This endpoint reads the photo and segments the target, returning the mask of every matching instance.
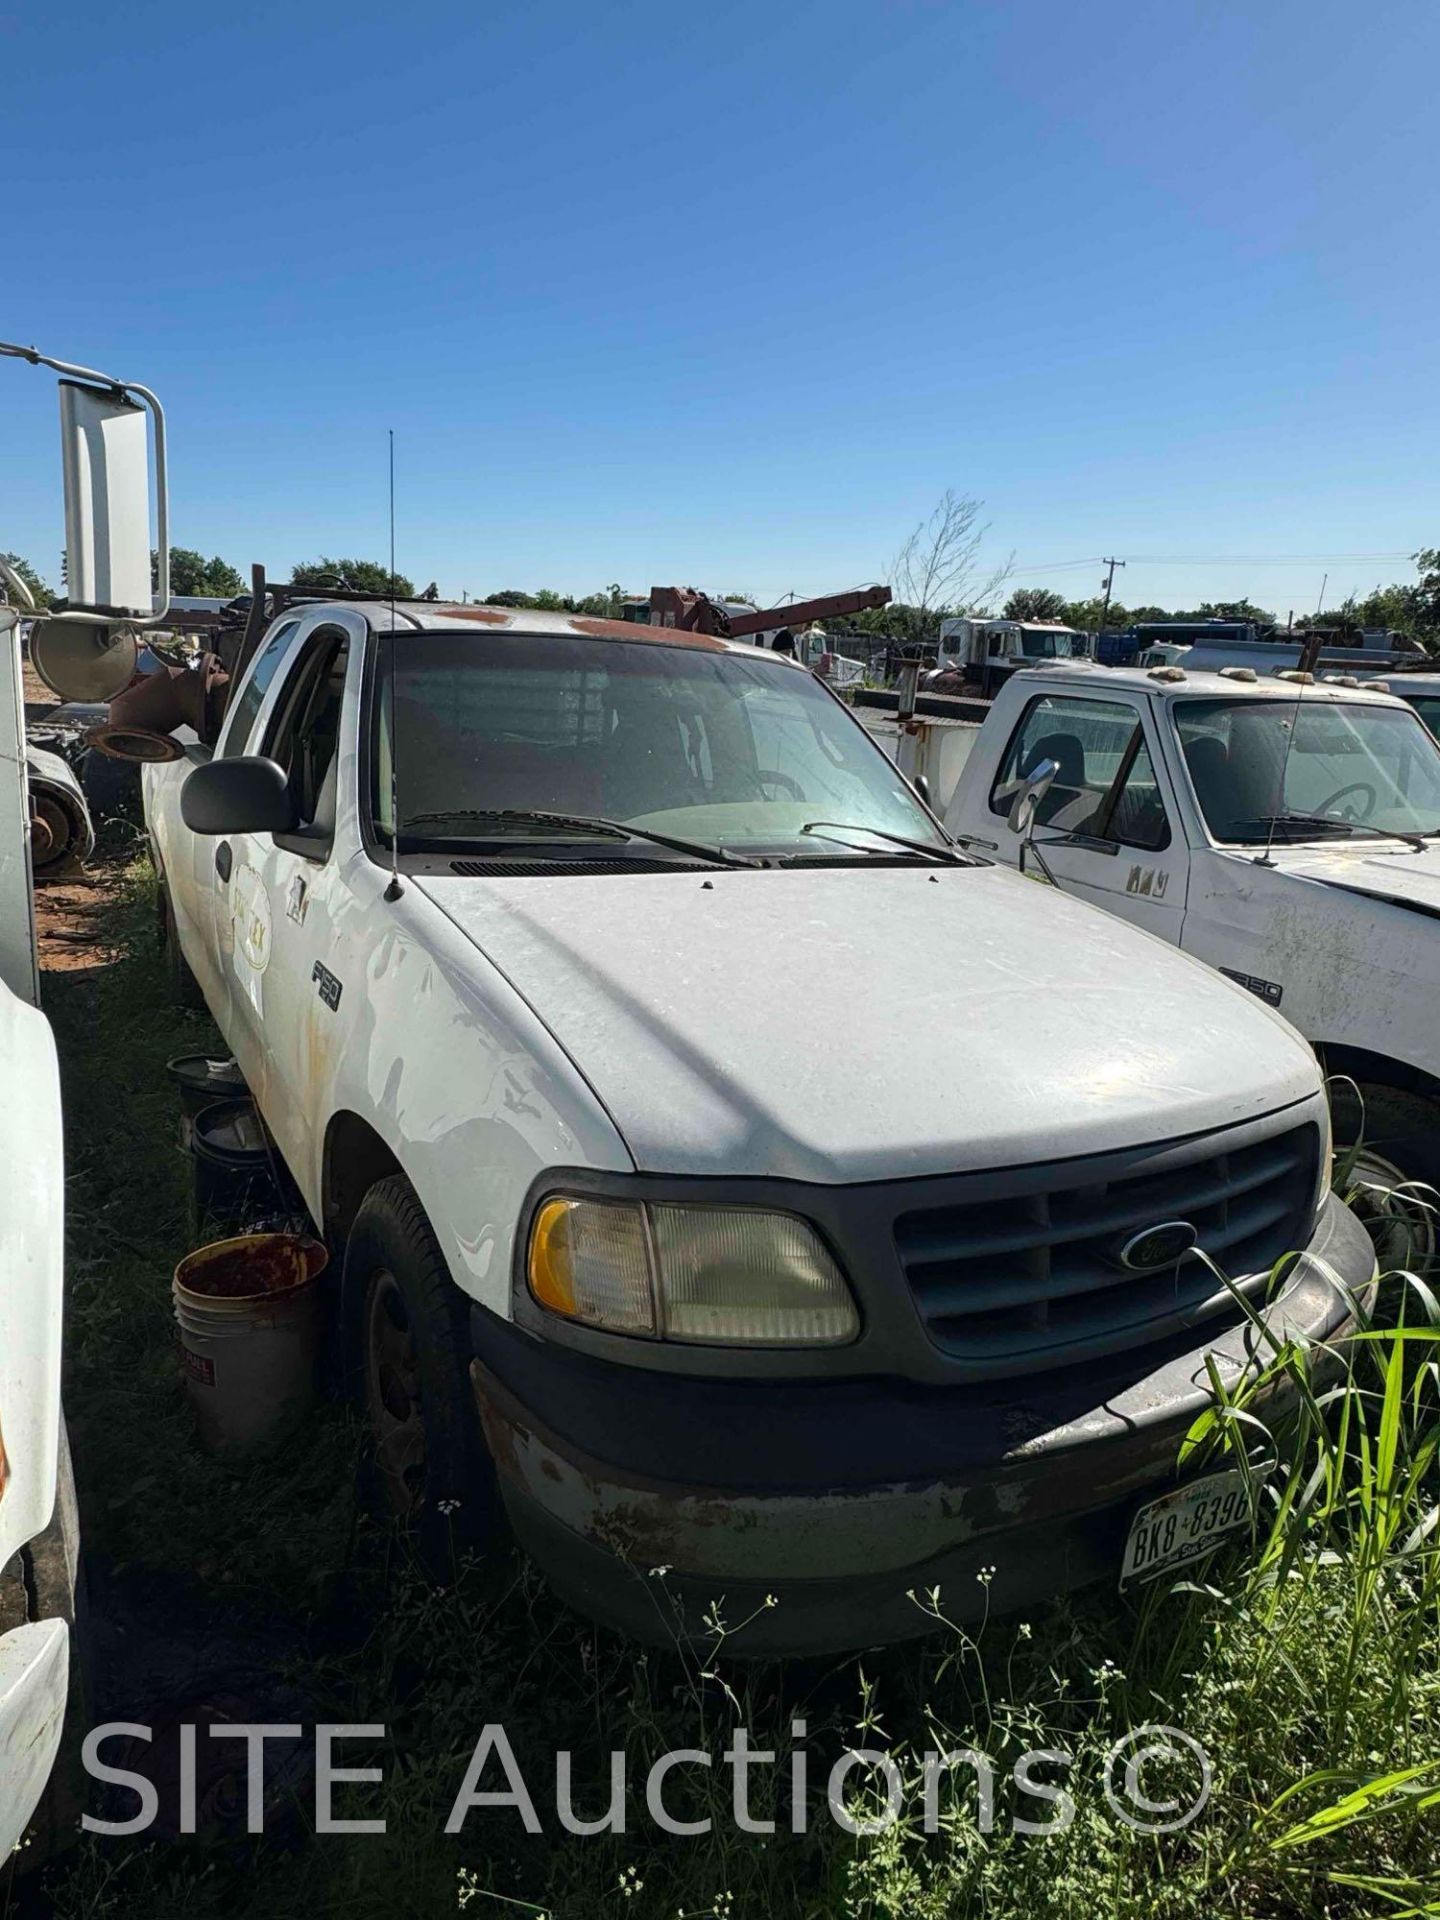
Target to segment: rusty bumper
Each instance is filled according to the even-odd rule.
[[[902,1640],[934,1629],[924,1596],[938,1585],[945,1616],[957,1622],[1039,1601],[1068,1588],[1117,1574],[1126,1529],[1137,1502],[1173,1479],[1180,1440],[1207,1399],[1205,1353],[1233,1380],[1249,1362],[1243,1326],[1117,1380],[1092,1370],[1083,1382],[1053,1376],[997,1393],[964,1386],[940,1391],[897,1381],[751,1382],[657,1375],[559,1351],[477,1311],[472,1379],[480,1418],[515,1534],[565,1599],[592,1616],[651,1642],[710,1637],[717,1616],[727,1628],[726,1652],[754,1655],[819,1654]],[[1305,1266],[1266,1314],[1273,1332],[1323,1339],[1344,1331],[1345,1301],[1319,1269]],[[1375,1266],[1364,1231],[1338,1203],[1327,1210],[1311,1249],[1357,1291],[1367,1286]]]

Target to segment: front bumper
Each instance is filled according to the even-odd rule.
[[[482,1424],[515,1534],[565,1598],[590,1615],[651,1642],[710,1636],[720,1618],[730,1654],[820,1654],[916,1637],[936,1624],[919,1602],[935,1586],[951,1621],[1023,1605],[1117,1572],[1125,1530],[1136,1502],[1173,1479],[1180,1440],[1209,1399],[1205,1355],[1233,1382],[1251,1365],[1255,1336],[1248,1322],[1169,1351],[1017,1383],[936,1387],[888,1378],[780,1381],[661,1374],[617,1365],[542,1342],[477,1308],[472,1378]],[[1333,1198],[1321,1214],[1308,1254],[1264,1316],[1274,1336],[1331,1340],[1348,1322],[1347,1303],[1319,1262],[1360,1293],[1374,1276],[1374,1253],[1361,1225]]]

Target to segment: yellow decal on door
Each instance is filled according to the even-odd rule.
[[[270,959],[272,926],[270,905],[263,879],[257,870],[247,864],[237,870],[231,888],[233,934],[233,971],[258,1014],[262,1012],[262,979]]]

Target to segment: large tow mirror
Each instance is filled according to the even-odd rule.
[[[66,551],[66,599],[50,612],[47,624],[84,620],[91,650],[97,645],[94,626],[157,625],[170,609],[168,490],[164,413],[157,396],[149,388],[41,353],[34,347],[0,340],[0,357],[14,357],[61,374],[59,389]],[[151,531],[150,505],[152,433],[155,522]],[[107,696],[62,693],[62,697],[85,699]],[[156,557],[157,582],[152,589],[152,550]],[[61,667],[77,663],[68,655]]]
[[[1038,764],[1030,773],[1010,809],[1008,823],[1012,831],[1027,842],[1032,835],[1040,802],[1044,799],[1060,770],[1058,761],[1047,759]]]
[[[59,386],[65,507],[67,589],[70,606],[152,617],[149,454],[146,409],[119,389],[106,390],[65,378]]]
[[[194,768],[186,778],[180,794],[182,819],[193,832],[210,835],[244,832],[286,833],[295,831],[299,823],[284,770],[274,761],[258,755],[218,759]]]

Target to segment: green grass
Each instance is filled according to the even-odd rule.
[[[1338,1915],[1440,1913],[1440,1580],[1436,1552],[1439,1345],[1429,1324],[1358,1341],[1339,1380],[1317,1387],[1313,1355],[1288,1348],[1269,1357],[1299,1391],[1299,1415],[1273,1444],[1259,1431],[1253,1395],[1222,1405],[1194,1438],[1196,1461],[1254,1442],[1274,1447],[1276,1469],[1256,1492],[1257,1543],[1126,1601],[1105,1590],[866,1660],[754,1668],[709,1655],[644,1653],[566,1612],[527,1568],[465,1569],[441,1592],[421,1580],[402,1544],[358,1513],[354,1424],[332,1404],[280,1451],[239,1468],[214,1462],[195,1445],[172,1354],[169,1280],[186,1242],[185,1183],[164,1059],[212,1043],[206,1020],[167,1008],[152,931],[151,882],[143,864],[128,871],[121,900],[129,957],[92,975],[51,982],[46,996],[64,1060],[68,1122],[71,1292],[67,1392],[88,1543],[108,1581],[150,1583],[236,1639],[273,1644],[319,1720],[386,1723],[390,1743],[350,1758],[385,1765],[384,1787],[350,1790],[339,1811],[388,1820],[385,1836],[276,1835],[247,1845],[86,1839],[52,1875],[48,1897],[57,1916],[233,1917],[553,1914],[556,1920],[680,1915],[818,1917]],[[973,1792],[944,1793],[941,1831],[926,1836],[912,1818],[872,1836],[846,1835],[814,1806],[808,1834],[789,1833],[788,1762],[794,1716],[807,1720],[812,1782],[848,1744],[888,1750],[918,1815],[924,1749],[981,1748],[1001,1775],[995,1832],[981,1832]],[[1178,1726],[1205,1744],[1215,1768],[1211,1803],[1186,1831],[1152,1838],[1119,1825],[1101,1794],[1101,1760],[1118,1736],[1149,1721]],[[774,1836],[744,1836],[729,1822],[729,1770],[671,1776],[677,1812],[715,1817],[710,1835],[681,1840],[658,1833],[645,1815],[642,1780],[652,1758],[673,1746],[723,1751],[737,1722],[786,1764],[756,1773],[751,1808],[778,1820]],[[511,1809],[477,1810],[454,1839],[441,1831],[474,1743],[487,1721],[504,1723],[546,1829],[531,1837]],[[1064,1746],[1077,1816],[1064,1834],[1014,1835],[1003,1775],[1016,1753]],[[576,1839],[558,1828],[552,1791],[555,1749],[572,1751],[578,1811],[600,1812],[612,1747],[631,1755],[630,1832]],[[1427,1297],[1397,1282],[1396,1298],[1423,1315]],[[1043,1821],[1054,1809],[1035,1800],[1017,1810]]]

